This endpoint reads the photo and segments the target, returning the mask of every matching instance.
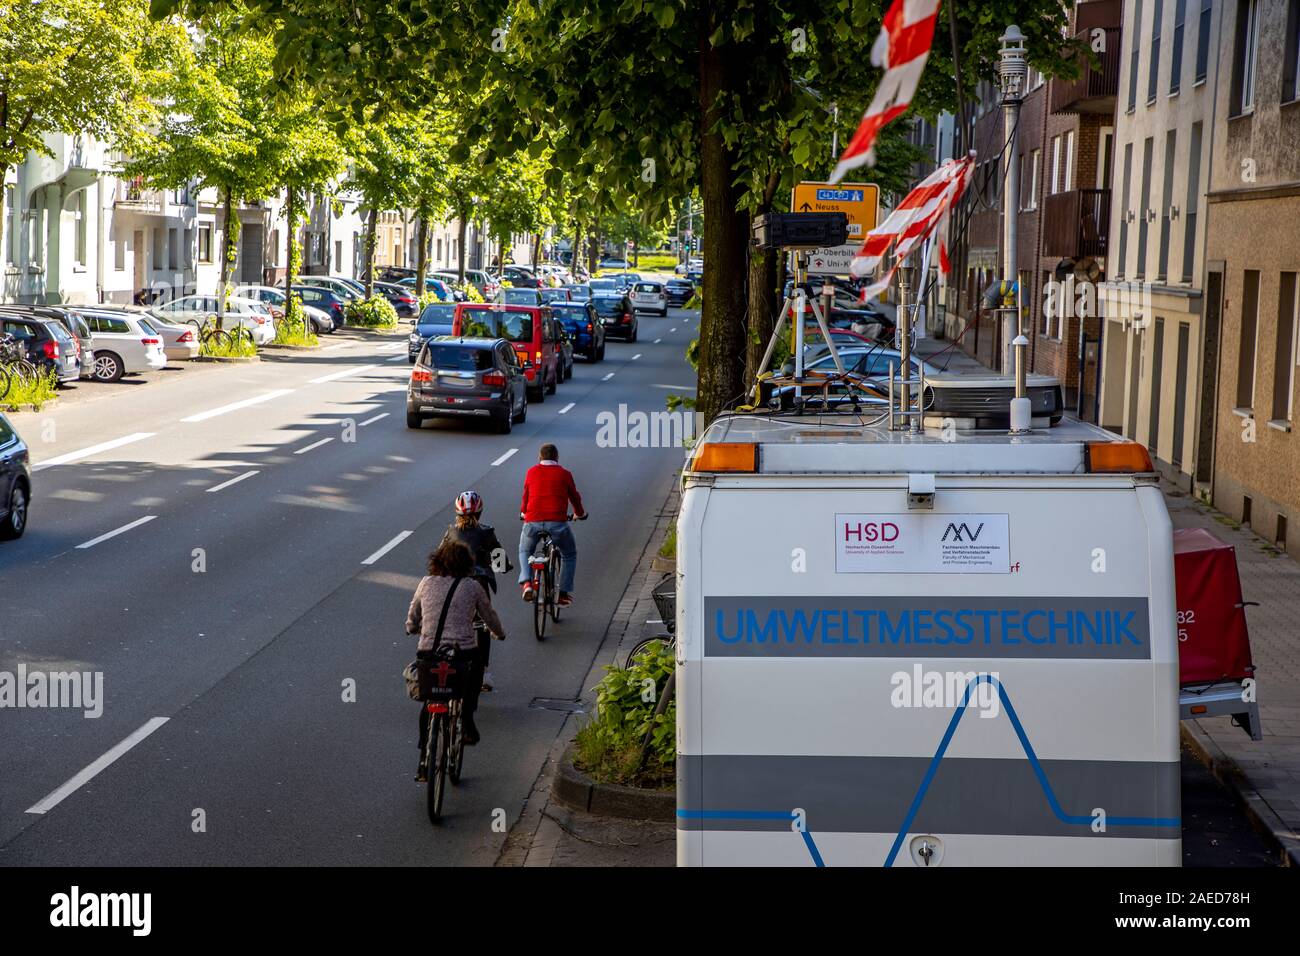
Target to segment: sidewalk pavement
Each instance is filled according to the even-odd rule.
[[[674,823],[636,821],[573,812],[550,799],[553,772],[577,730],[583,714],[590,713],[594,705],[594,688],[604,675],[606,666],[622,661],[633,645],[644,637],[665,632],[651,592],[665,573],[654,569],[654,559],[670,527],[675,523],[680,501],[679,476],[674,474],[670,491],[656,518],[655,526],[608,627],[586,679],[579,714],[566,720],[523,808],[520,818],[511,830],[495,865],[500,866],[578,867],[639,866],[675,866],[676,854],[676,829]]]

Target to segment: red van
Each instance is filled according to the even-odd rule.
[[[514,347],[526,375],[529,401],[542,402],[547,393],[554,393],[560,378],[560,351],[551,309],[547,307],[473,303],[459,303],[455,309],[452,334],[456,336],[506,339]]]

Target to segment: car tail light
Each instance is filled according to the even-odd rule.
[[[586,324],[586,331],[591,332],[593,331],[593,326],[590,322]]]
[[[186,331],[180,335],[178,339],[178,344],[186,344],[191,342],[195,339],[192,331]]]
[[[279,319],[283,318],[285,314],[284,311],[276,307],[271,307],[270,312],[273,318]]]
[[[418,382],[427,383],[431,383],[433,380],[432,372],[428,369],[416,368],[411,372],[411,381],[414,383]]]
[[[521,364],[526,367],[530,366],[528,353],[524,351],[517,351],[517,356]]]
[[[416,301],[410,296],[400,296],[398,300],[404,304],[412,304]]]
[[[622,320],[623,324],[630,324],[632,317],[631,313],[624,313]]]
[[[161,344],[161,340],[157,338],[146,337],[141,340],[142,344],[149,346],[157,345]]]
[[[535,354],[535,362],[540,365],[543,360],[543,355],[542,351],[537,351]]]
[[[44,354],[46,358],[58,361],[60,353],[57,341],[51,340],[43,343],[42,348]]]
[[[261,325],[266,324],[267,320],[266,316],[256,315],[254,317],[256,324]]]
[[[506,382],[504,374],[497,372],[490,372],[483,375],[483,384],[493,386],[504,386]]]

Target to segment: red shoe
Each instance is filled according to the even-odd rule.
[[[535,590],[531,581],[529,582],[525,582],[522,587],[522,597],[525,602],[533,602],[535,597]]]
[[[561,592],[556,603],[561,607],[570,607],[573,603],[573,594],[566,592]]]

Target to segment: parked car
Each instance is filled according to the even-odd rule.
[[[574,356],[575,351],[572,339],[570,338],[564,325],[557,320],[553,314],[549,320],[553,327],[553,334],[559,350],[560,380],[567,381],[572,378],[575,361]]]
[[[547,304],[542,289],[519,287],[504,287],[498,293],[494,302],[511,305],[541,306]]]
[[[466,269],[464,274],[466,280],[475,286],[486,301],[492,301],[499,287],[499,281],[487,272],[483,270]]]
[[[268,304],[259,300],[232,295],[227,298],[225,312],[220,315],[221,328],[228,330],[238,327],[247,328],[252,335],[254,343],[258,345],[266,344],[275,338],[275,324]],[[189,295],[152,308],[149,313],[169,322],[199,326],[204,324],[212,317],[217,315],[221,307],[221,297],[217,295]]]
[[[456,306],[453,335],[502,339],[509,341],[517,352],[529,386],[529,397],[531,401],[543,402],[547,393],[554,393],[560,379],[559,354],[552,323],[547,321],[551,315],[550,307],[460,303]]]
[[[32,483],[28,448],[7,418],[0,412],[0,539],[16,539],[22,536],[27,526]]]
[[[538,290],[540,294],[541,299],[544,304],[553,304],[557,302],[566,302],[570,301],[570,295],[568,286],[546,288]]]
[[[501,286],[508,282],[512,286],[516,287],[537,289],[542,287],[543,283],[532,271],[520,266],[505,266],[498,277],[498,282]]]
[[[490,419],[499,433],[510,433],[513,424],[525,422],[527,411],[527,381],[513,345],[503,339],[439,337],[424,344],[412,370],[407,392],[407,427],[417,429],[428,419],[440,416]]]
[[[2,310],[23,314],[30,314],[38,317],[53,319],[60,322],[73,338],[78,348],[81,380],[93,378],[93,355],[94,345],[93,334],[78,311],[74,308],[65,306],[17,305],[4,305]]]
[[[686,262],[678,264],[673,270],[680,275],[687,275],[691,273],[702,273],[703,269],[703,262],[702,258],[694,257],[690,257]]]
[[[668,313],[668,301],[665,287],[661,282],[647,280],[636,283],[630,287],[628,294],[634,310],[654,312],[662,317],[666,317]]]
[[[600,318],[607,337],[611,335],[632,342],[637,341],[638,322],[631,301],[626,295],[619,293],[597,292],[592,297],[591,303]]]
[[[591,301],[581,302],[555,303],[550,307],[557,320],[564,328],[572,342],[574,351],[582,355],[590,362],[603,360],[605,353],[605,328]]]
[[[448,283],[432,275],[425,275],[425,291],[434,293],[440,301],[449,302],[457,301],[455,292]],[[397,284],[410,290],[415,290],[416,281],[415,277],[410,277],[401,281]]]
[[[60,321],[30,313],[14,312],[0,313],[0,333],[10,334],[24,349],[27,359],[44,372],[53,373],[59,385],[78,380],[81,376],[80,350],[77,342]]]
[[[176,324],[160,319],[156,316],[148,316],[147,323],[158,332],[161,338],[165,357],[168,361],[187,361],[197,357],[200,350],[200,342],[193,326]]]
[[[82,314],[96,338],[95,379],[102,382],[116,382],[124,376],[163,368],[167,362],[162,335],[151,323],[149,314],[124,310],[101,310],[85,309]]]
[[[298,285],[326,289],[337,294],[345,301],[364,298],[364,286],[354,280],[346,279],[342,277],[310,275],[299,275],[298,280]]]
[[[350,299],[343,294],[323,287],[309,286],[294,286],[292,291],[300,297],[305,308],[309,307],[328,315],[333,324],[333,329],[342,328],[346,322],[346,306]]]
[[[689,280],[682,278],[671,278],[664,283],[665,294],[668,306],[681,308],[694,296],[695,287]]]
[[[394,307],[399,317],[414,317],[417,310],[417,298],[414,294],[413,286],[405,286],[395,283],[376,281],[373,285],[375,292],[383,295]]]
[[[437,337],[451,334],[454,326],[456,304],[438,302],[427,305],[419,317],[413,321],[414,327],[409,337],[408,355],[409,361],[413,364],[425,342]]]
[[[573,302],[585,302],[590,300],[592,293],[591,288],[585,284],[571,284],[563,287],[568,293],[568,301]]]
[[[262,301],[271,311],[273,318],[278,321],[285,313],[286,296],[282,288],[262,285],[242,285],[235,288],[234,293],[241,297]],[[313,330],[318,334],[332,333],[335,328],[334,320],[328,312],[302,302],[299,296],[301,306]]]

